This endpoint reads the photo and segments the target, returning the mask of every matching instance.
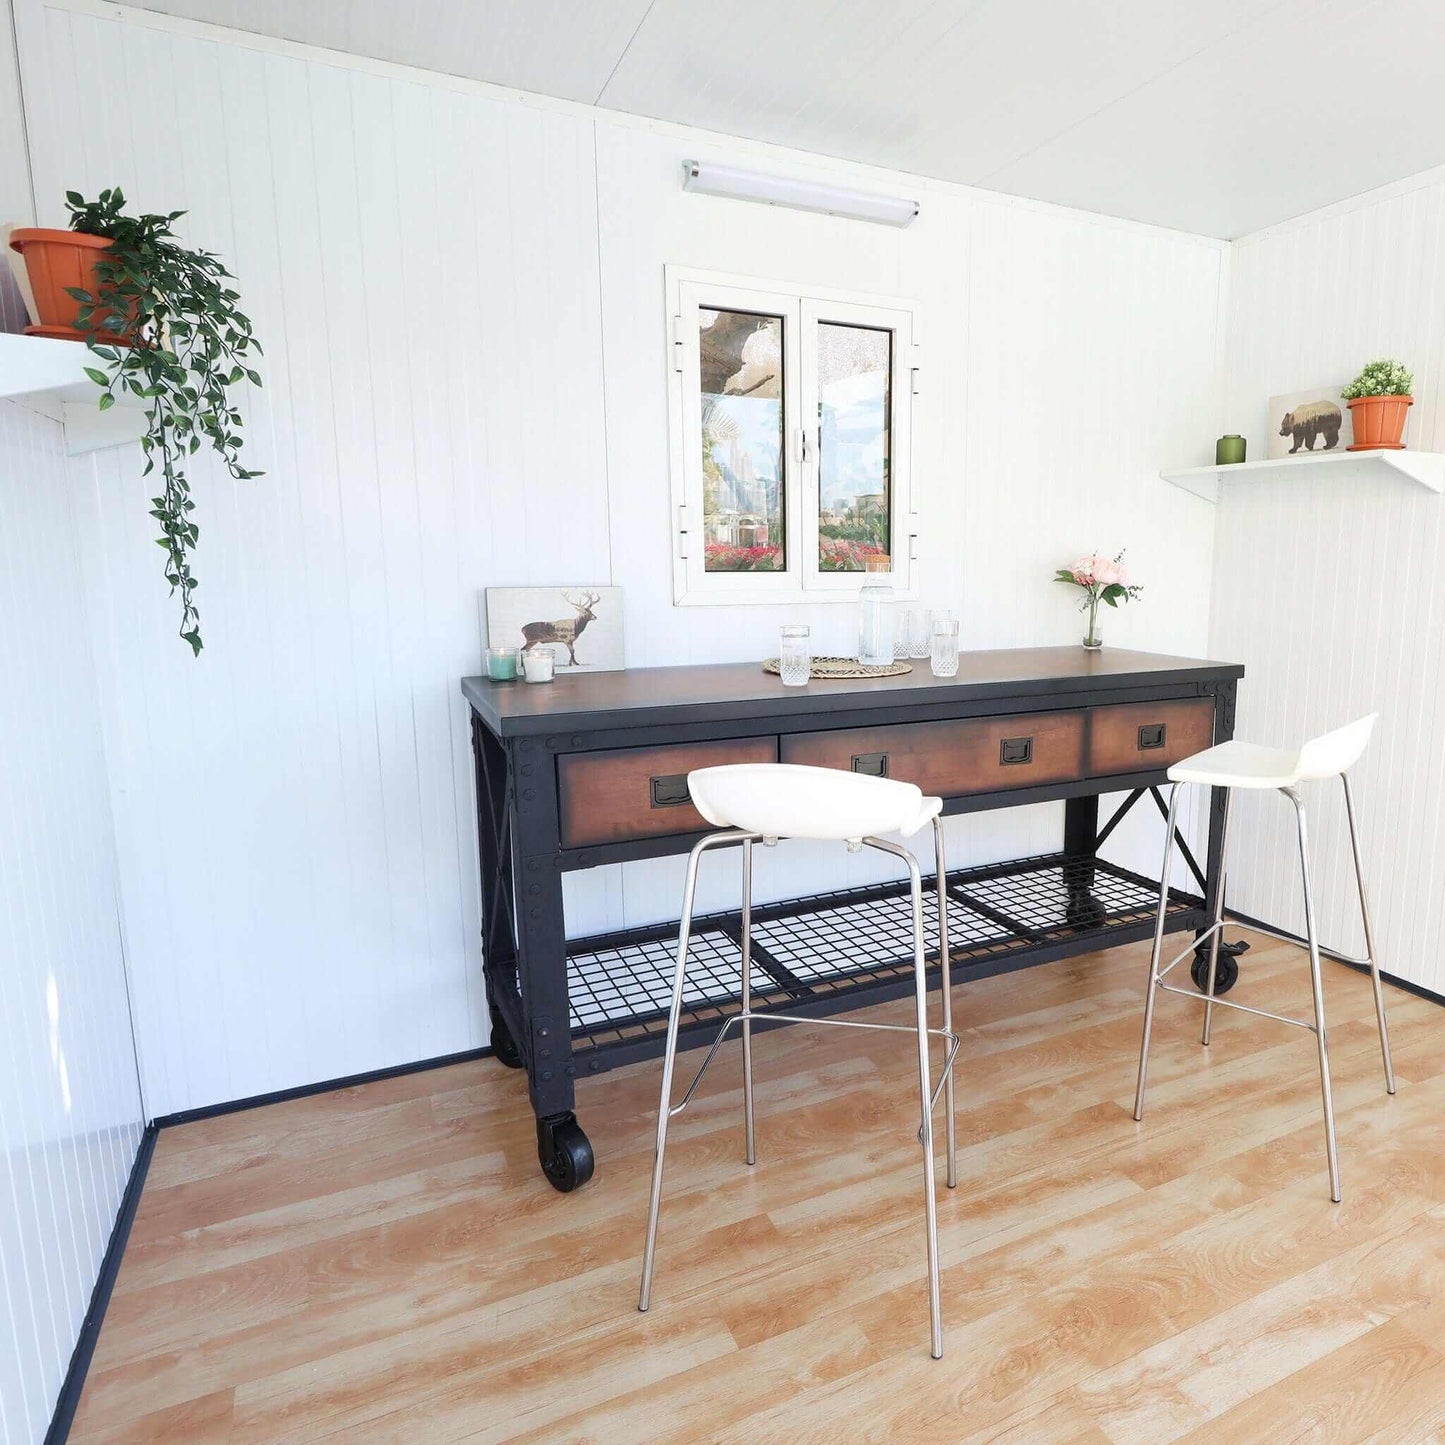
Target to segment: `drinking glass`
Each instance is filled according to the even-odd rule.
[[[931,647],[931,672],[936,677],[955,677],[959,667],[959,622],[947,614],[939,614],[933,620]]]
[[[906,659],[909,654],[912,615],[910,610],[903,608],[895,608],[895,623],[892,642],[892,655],[895,661]]]
[[[915,609],[909,615],[909,636],[908,657],[915,659],[921,659],[930,656],[932,615],[928,609]]]
[[[809,681],[811,669],[810,644],[810,628],[805,625],[786,625],[781,628],[780,661],[780,675],[782,683],[787,686],[803,686]]]

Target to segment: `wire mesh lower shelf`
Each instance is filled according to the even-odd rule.
[[[948,873],[948,898],[951,964],[955,982],[1135,939],[1152,933],[1158,883],[1102,860],[1053,854]],[[912,990],[911,904],[905,884],[891,884],[824,894],[754,908],[752,936],[754,1008],[821,1013],[901,995]],[[568,979],[574,1062],[590,1073],[658,1051],[665,1035],[677,938],[676,923],[569,942]],[[734,912],[694,920],[681,1027],[690,1042],[702,1042],[737,1006],[741,981],[740,917]],[[1201,899],[1171,890],[1166,927],[1172,932],[1195,926],[1201,921]],[[937,899],[930,879],[923,903],[931,974],[937,970]]]

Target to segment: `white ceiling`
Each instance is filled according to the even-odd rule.
[[[836,156],[1229,239],[1445,162],[1445,6],[1438,0],[831,0],[312,0],[143,0],[149,9]]]

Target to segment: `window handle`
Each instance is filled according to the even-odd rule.
[[[798,453],[797,460],[801,463],[806,464],[811,460],[810,455],[808,432],[807,428],[800,428],[798,435]]]

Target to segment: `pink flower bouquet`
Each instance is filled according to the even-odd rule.
[[[1113,607],[1142,595],[1142,587],[1129,582],[1122,551],[1111,559],[1096,553],[1081,559],[1068,568],[1059,568],[1054,580],[1079,587],[1085,594],[1079,608],[1089,613],[1088,632],[1083,643],[1086,648],[1097,649],[1103,645],[1097,626],[1097,609],[1101,601]]]

